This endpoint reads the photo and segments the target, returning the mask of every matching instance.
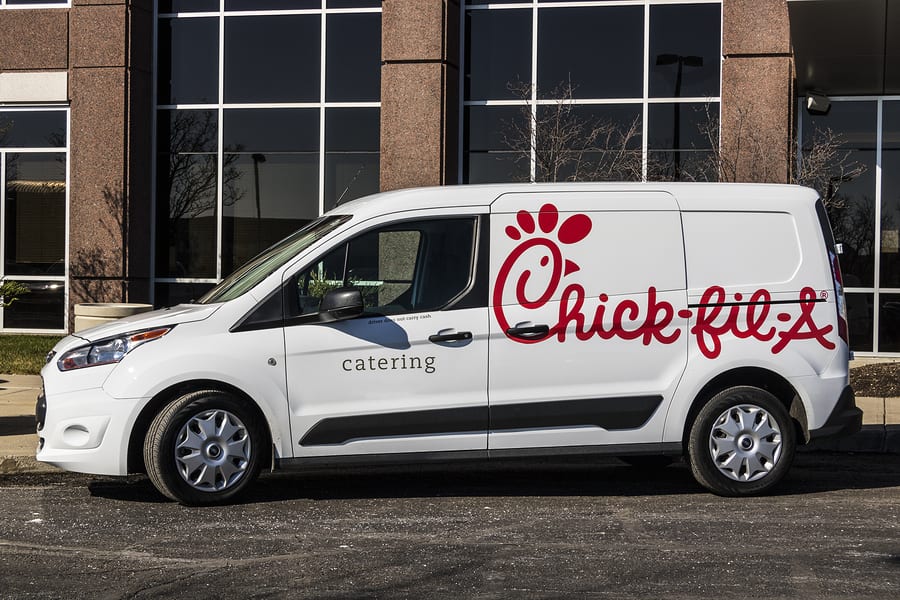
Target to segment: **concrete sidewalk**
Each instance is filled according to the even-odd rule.
[[[0,375],[0,475],[14,473],[59,471],[55,467],[36,461],[34,457],[37,445],[37,436],[35,432],[35,410],[36,400],[41,388],[40,376],[22,375]],[[854,436],[813,446],[810,450],[823,449],[844,451],[900,453],[900,398],[871,398],[859,397],[856,404],[864,411],[863,430]]]

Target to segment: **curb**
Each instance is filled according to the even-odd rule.
[[[805,446],[800,447],[800,451],[807,452],[824,451],[847,452],[879,453],[886,454],[900,454],[900,425],[892,424],[888,425],[863,425],[861,431],[850,436],[829,440],[815,441]]]
[[[24,456],[0,456],[0,476],[9,475],[63,472],[63,470],[48,464],[37,461],[35,458]]]

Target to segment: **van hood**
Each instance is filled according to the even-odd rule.
[[[220,308],[222,304],[201,305],[195,304],[184,304],[134,315],[71,334],[88,342],[92,342],[130,332],[160,326],[173,325],[204,320],[210,316]]]

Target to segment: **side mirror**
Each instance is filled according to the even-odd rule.
[[[343,287],[327,291],[320,302],[319,311],[319,317],[321,322],[329,322],[350,319],[359,316],[363,313],[363,301],[361,293],[359,289],[350,287]]]

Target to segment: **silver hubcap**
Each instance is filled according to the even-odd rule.
[[[775,466],[780,458],[782,447],[782,436],[778,425],[768,412],[756,405],[744,404],[729,408],[718,417],[714,423],[709,436],[709,450],[714,463],[720,472],[730,479],[742,482],[755,481],[767,475]]]
[[[197,414],[185,423],[178,433],[175,450],[175,459],[180,476],[194,489],[209,492],[221,491],[233,485],[244,475],[249,465],[251,449],[251,440],[244,424],[233,414],[224,410],[214,409]]]

